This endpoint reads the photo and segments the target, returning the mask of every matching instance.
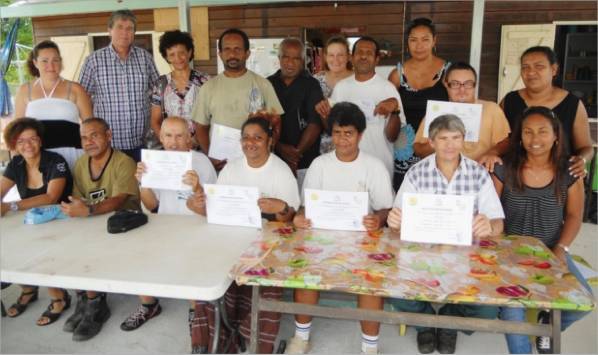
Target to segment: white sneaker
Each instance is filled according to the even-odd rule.
[[[371,347],[367,347],[365,352],[363,351],[361,351],[361,354],[379,354],[379,351],[376,349]]]
[[[302,338],[295,336],[290,341],[286,348],[284,353],[287,354],[307,354],[310,350],[310,342],[308,341],[303,341]]]

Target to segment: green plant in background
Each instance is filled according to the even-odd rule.
[[[17,43],[28,46],[33,47],[34,43],[31,18],[22,18],[17,38]],[[19,81],[18,68],[16,65],[12,64],[7,72],[5,77],[9,85],[12,94],[15,95],[18,88]],[[2,18],[0,25],[0,42],[3,46],[6,39],[16,19],[9,18],[9,19]],[[5,7],[17,1],[18,0],[0,0],[0,6]],[[25,82],[33,79],[28,74],[25,68],[24,69]],[[16,60],[16,50],[13,59],[13,61]],[[21,59],[25,59],[23,55],[22,54]]]

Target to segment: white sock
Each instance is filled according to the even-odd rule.
[[[378,339],[379,337],[378,335],[374,336],[370,336],[363,333],[362,334],[362,352],[366,352],[368,348],[372,348],[377,350]]]
[[[311,324],[311,322],[304,324],[300,323],[296,321],[295,324],[296,324],[296,328],[295,337],[299,337],[300,338],[304,341],[308,341],[309,339]]]

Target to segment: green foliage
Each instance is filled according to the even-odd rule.
[[[33,47],[34,43],[31,18],[22,18],[21,21],[17,38],[17,43],[28,46]],[[6,75],[6,79],[13,95],[18,85],[10,85],[19,83],[18,72],[18,66],[12,63]],[[2,18],[0,25],[1,32],[0,37],[1,38],[0,42],[3,46],[8,35],[16,19],[6,19]],[[18,0],[0,0],[0,4],[3,8]],[[25,80],[28,81],[32,79],[27,73],[26,68],[22,67],[25,75]],[[21,59],[25,59],[25,54],[21,53]],[[16,60],[16,53],[12,60]]]

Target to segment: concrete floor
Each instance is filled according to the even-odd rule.
[[[74,304],[59,321],[46,327],[35,326],[35,322],[49,304],[49,295],[46,289],[42,288],[39,295],[39,300],[28,307],[25,313],[16,318],[1,318],[0,323],[0,353],[120,353],[124,354],[143,353],[190,353],[190,343],[187,322],[188,302],[184,300],[162,299],[163,313],[158,317],[150,321],[137,330],[130,332],[123,332],[119,327],[120,323],[138,307],[140,302],[136,296],[112,294],[107,297],[112,313],[111,318],[105,323],[101,333],[91,340],[84,342],[73,342],[70,334],[62,331],[63,324],[74,308]],[[358,321],[350,321],[315,318],[312,325],[312,353],[359,353],[361,334]],[[590,315],[573,325],[562,334],[562,353],[598,354],[597,325],[598,321],[597,312],[593,311]],[[503,334],[477,332],[470,336],[459,333],[456,353],[488,354],[509,352]],[[416,332],[414,328],[408,326],[405,338],[398,335],[398,326],[382,324],[380,335],[379,348],[381,353],[417,353]],[[595,269],[598,265],[598,227],[593,224],[584,224],[571,249],[573,254],[579,255],[586,259]],[[277,342],[281,339],[290,339],[294,333],[294,320],[292,315],[284,315]],[[21,290],[18,286],[14,285],[2,291],[2,299],[7,309],[18,297]],[[597,287],[593,285],[593,293],[597,294]]]

